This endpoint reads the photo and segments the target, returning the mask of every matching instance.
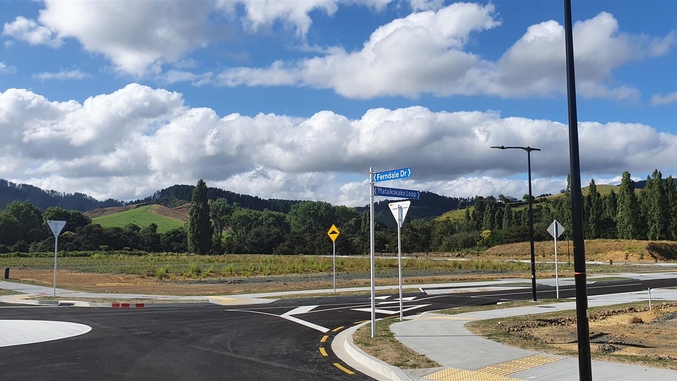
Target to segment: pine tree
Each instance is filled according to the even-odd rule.
[[[668,199],[663,184],[661,172],[656,169],[651,176],[651,184],[649,189],[649,182],[647,182],[647,187],[644,192],[648,192],[646,196],[647,210],[646,214],[647,218],[648,230],[647,238],[651,240],[662,240],[667,239],[668,235],[669,221],[669,217]]]
[[[669,207],[667,209],[669,214],[668,239],[677,240],[677,188],[671,175],[666,178],[666,194],[668,202]]]
[[[207,187],[204,181],[200,179],[193,191],[189,215],[188,244],[188,248],[191,253],[201,254],[205,254],[210,250],[212,239],[212,227],[210,217],[208,200]]]
[[[617,202],[618,202],[616,193],[612,189],[609,195],[604,198],[604,217],[609,219],[615,220],[617,213]]]
[[[618,197],[618,209],[616,219],[618,235],[618,239],[637,239],[641,238],[640,235],[639,218],[640,210],[637,198],[635,194],[633,182],[630,177],[630,173],[625,171],[622,176],[622,180]]]
[[[504,208],[503,218],[502,227],[503,229],[507,229],[513,226],[512,224],[513,222],[513,212],[511,207],[507,204],[506,204]]]
[[[590,183],[588,195],[586,196],[585,201],[584,215],[586,216],[586,238],[591,239],[599,238],[603,209],[602,198],[596,188],[596,185],[593,178]]]

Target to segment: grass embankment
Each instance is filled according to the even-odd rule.
[[[353,336],[353,342],[366,353],[379,359],[387,363],[403,369],[415,369],[441,367],[442,366],[424,355],[418,353],[400,343],[395,337],[390,328],[391,325],[399,321],[399,319],[391,318],[384,319],[376,321],[376,327],[374,339],[371,336],[371,323],[366,324],[358,329]]]
[[[172,229],[183,226],[184,222],[179,220],[154,213],[153,210],[154,205],[146,205],[117,213],[109,214],[92,218],[93,223],[100,224],[103,228],[118,227],[123,227],[129,224],[135,224],[142,228],[154,223],[158,226],[157,233],[164,233]]]
[[[677,259],[677,242],[671,241],[650,241],[607,239],[585,240],[585,256],[587,261],[598,261],[608,263],[611,259],[614,263],[633,262],[643,262],[668,261]],[[514,259],[527,260],[530,256],[529,241],[511,244],[501,245],[490,248],[479,254],[482,258],[491,259]],[[537,260],[554,260],[554,244],[552,240],[543,242],[535,242],[535,252]],[[558,260],[561,262],[569,260],[573,261],[573,246],[566,241],[558,240]]]
[[[300,274],[328,274],[333,271],[332,258],[327,256],[307,256],[303,255],[287,256],[261,255],[226,255],[210,256],[159,254],[138,255],[101,253],[74,253],[81,256],[59,258],[59,269],[85,273],[114,274],[130,274],[155,277],[159,279],[192,279],[230,277],[243,277]],[[423,273],[430,275],[456,272],[519,273],[527,274],[530,264],[523,263],[476,260],[459,261],[436,260],[425,258],[407,258],[402,260],[403,271]],[[4,266],[31,269],[50,269],[53,265],[53,257],[47,252],[44,256],[18,257],[10,255],[0,255],[0,259]],[[367,274],[370,270],[370,258],[336,258],[336,273]],[[397,272],[397,258],[376,258],[376,272]]]

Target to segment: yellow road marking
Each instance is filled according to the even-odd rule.
[[[325,337],[324,335],[320,341],[322,343],[327,342],[325,341],[329,338],[328,337],[326,334]]]
[[[332,332],[336,332],[344,328],[344,326],[339,326],[341,327],[338,327],[332,330]]]
[[[322,356],[327,357],[328,357],[328,355],[326,351],[323,347],[320,347],[319,350],[322,355]]]
[[[338,363],[333,363],[334,366],[348,374],[352,375],[355,374],[354,372],[346,368],[340,364]]]
[[[363,321],[359,321],[352,323],[355,325],[361,324],[362,323],[370,321],[368,320],[361,320]]]

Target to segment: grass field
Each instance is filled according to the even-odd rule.
[[[93,218],[92,221],[106,228],[111,227],[124,227],[124,226],[132,223],[137,225],[142,228],[154,223],[158,226],[158,233],[163,233],[175,228],[182,227],[184,223],[178,220],[153,213],[151,209],[153,205],[147,205],[125,211]]]

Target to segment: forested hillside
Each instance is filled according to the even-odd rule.
[[[198,205],[192,195],[196,188],[188,186],[175,186],[156,193],[155,198],[146,201],[160,200],[184,203],[186,198],[191,199],[188,224],[160,232],[156,223],[141,226],[131,221],[124,226],[103,227],[79,211],[50,206],[44,211],[28,202],[11,202],[0,214],[0,252],[48,252],[53,250],[53,240],[44,221],[49,218],[67,220],[66,230],[60,239],[60,248],[67,251],[98,250],[128,250],[142,252],[187,252],[195,210],[203,211],[202,228],[195,230],[206,244],[200,252],[224,253],[325,254],[331,252],[331,242],[326,232],[333,223],[341,232],[335,244],[339,254],[365,254],[369,252],[369,208],[353,208],[316,201],[267,200],[206,187],[201,188],[202,200]],[[419,200],[414,200],[402,230],[402,251],[406,253],[419,252],[460,252],[467,250],[478,252],[494,245],[529,241],[529,214],[525,202],[511,202],[507,197],[478,196],[471,200],[454,199],[424,192]],[[583,201],[584,231],[586,239],[677,240],[677,187],[671,176],[664,180],[657,169],[647,178],[644,190],[637,191],[629,173],[624,172],[618,192],[609,187],[600,192],[593,180],[586,191]],[[534,199],[534,228],[536,241],[550,240],[546,230],[555,218],[565,227],[567,233],[572,230],[570,189],[566,188],[561,196]],[[396,252],[397,238],[394,220],[388,209],[388,201],[381,201],[376,205],[375,248],[377,252]],[[434,219],[452,206],[461,209],[459,218]],[[143,225],[139,216],[135,221]]]
[[[51,206],[57,206],[69,210],[86,211],[96,208],[105,207],[120,206],[124,204],[119,201],[111,199],[100,201],[81,193],[64,193],[51,190],[46,191],[36,187],[26,184],[17,184],[1,179],[0,180],[0,209],[4,209],[8,204],[14,201],[29,201],[33,205],[44,211]]]

